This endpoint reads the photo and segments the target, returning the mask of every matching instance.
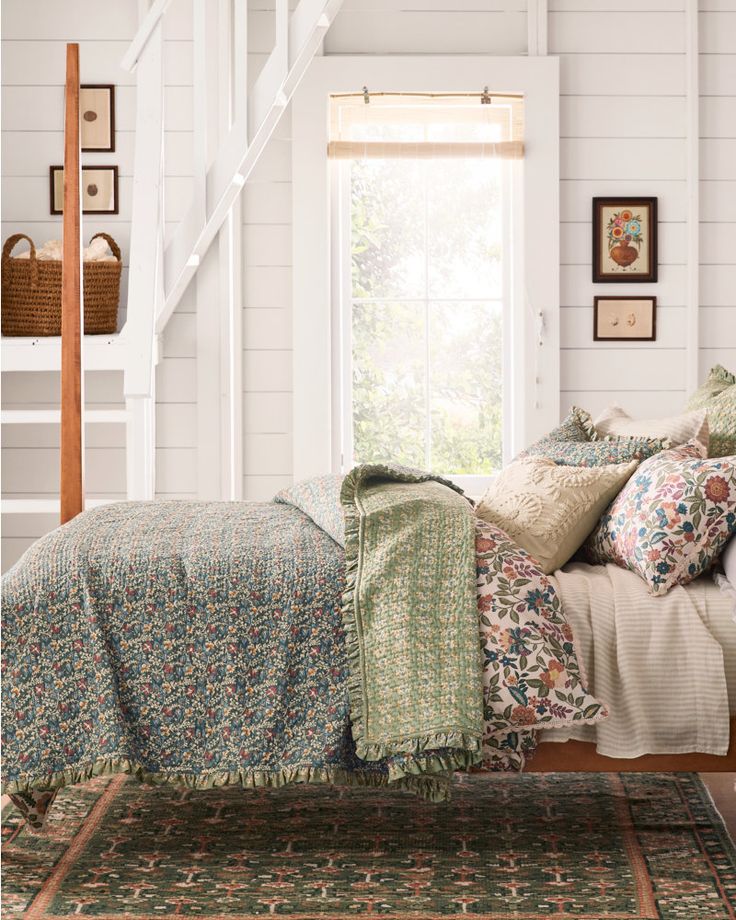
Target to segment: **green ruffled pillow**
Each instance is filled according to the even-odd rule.
[[[593,467],[644,460],[669,446],[668,440],[633,437],[611,437],[601,438],[597,433],[590,414],[577,407],[572,407],[568,415],[559,426],[533,444],[519,455],[518,459],[529,456],[544,457],[554,461],[557,465]]]
[[[711,458],[736,454],[736,376],[720,365],[716,365],[711,370],[705,382],[690,398],[686,406],[687,410],[702,408],[707,409],[710,434],[708,454]]]

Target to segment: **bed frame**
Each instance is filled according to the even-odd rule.
[[[79,118],[79,44],[67,44],[66,66],[63,241],[62,283],[60,515],[64,524],[83,510],[83,412],[82,341],[83,317],[81,277],[80,139]],[[731,718],[731,744],[726,757],[691,753],[676,755],[648,755],[633,759],[613,759],[597,754],[594,744],[575,741],[542,743],[527,768],[530,772],[736,772],[736,718]]]

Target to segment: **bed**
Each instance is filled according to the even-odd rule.
[[[302,782],[389,785],[443,801],[453,772],[460,769],[736,771],[736,745],[733,740],[736,663],[732,604],[706,577],[663,598],[648,598],[632,573],[610,572],[611,566],[567,566],[549,579],[537,575],[532,559],[501,532],[482,526],[458,488],[436,476],[386,465],[360,466],[345,478],[323,477],[288,497],[264,504],[163,502],[125,503],[83,512],[79,260],[78,139],[68,135],[63,260],[61,527],[34,545],[3,580],[3,787],[37,828],[60,786],[120,771],[150,783],[178,783],[197,788],[236,783],[245,787]],[[75,122],[79,74],[67,84],[67,126]],[[520,661],[526,683],[502,677]],[[632,638],[645,621],[655,632],[645,642]],[[698,644],[686,639],[686,624],[698,626]],[[629,634],[629,642],[616,648],[617,629]],[[642,679],[642,661],[649,663],[649,683]],[[664,702],[651,689],[669,687]],[[680,680],[683,660],[694,664]]]

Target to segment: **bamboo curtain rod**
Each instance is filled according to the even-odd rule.
[[[82,370],[81,355],[83,320],[81,273],[80,163],[79,60],[79,46],[75,43],[68,43],[66,58],[63,212],[61,368],[60,520],[63,525],[83,510],[83,473]]]

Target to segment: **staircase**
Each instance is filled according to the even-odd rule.
[[[244,187],[343,0],[300,0],[291,12],[288,0],[274,0],[275,44],[250,92],[247,86],[248,40],[248,0],[189,0],[193,13],[194,175],[192,204],[165,247],[164,154],[164,23],[170,8],[186,0],[139,0],[140,26],[123,59],[122,66],[136,74],[137,100],[127,317],[121,332],[111,336],[84,336],[82,357],[84,369],[122,371],[124,408],[84,410],[85,429],[96,424],[125,425],[127,499],[152,500],[155,492],[155,372],[159,351],[159,337],[214,240],[220,239],[221,269],[235,279],[239,273],[240,254],[236,205]],[[59,338],[3,338],[1,345],[3,372],[58,372],[60,368]],[[231,469],[239,470],[241,404],[235,363],[242,343],[231,340],[229,353],[233,366],[224,370],[231,387],[225,411],[234,434],[229,443]],[[58,408],[5,409],[0,417],[3,426],[59,424]],[[59,501],[46,496],[2,500],[2,513],[45,514],[58,512]],[[240,297],[235,284],[225,284],[229,296],[215,306],[231,339],[239,338]],[[117,499],[105,496],[86,500],[87,508]]]

